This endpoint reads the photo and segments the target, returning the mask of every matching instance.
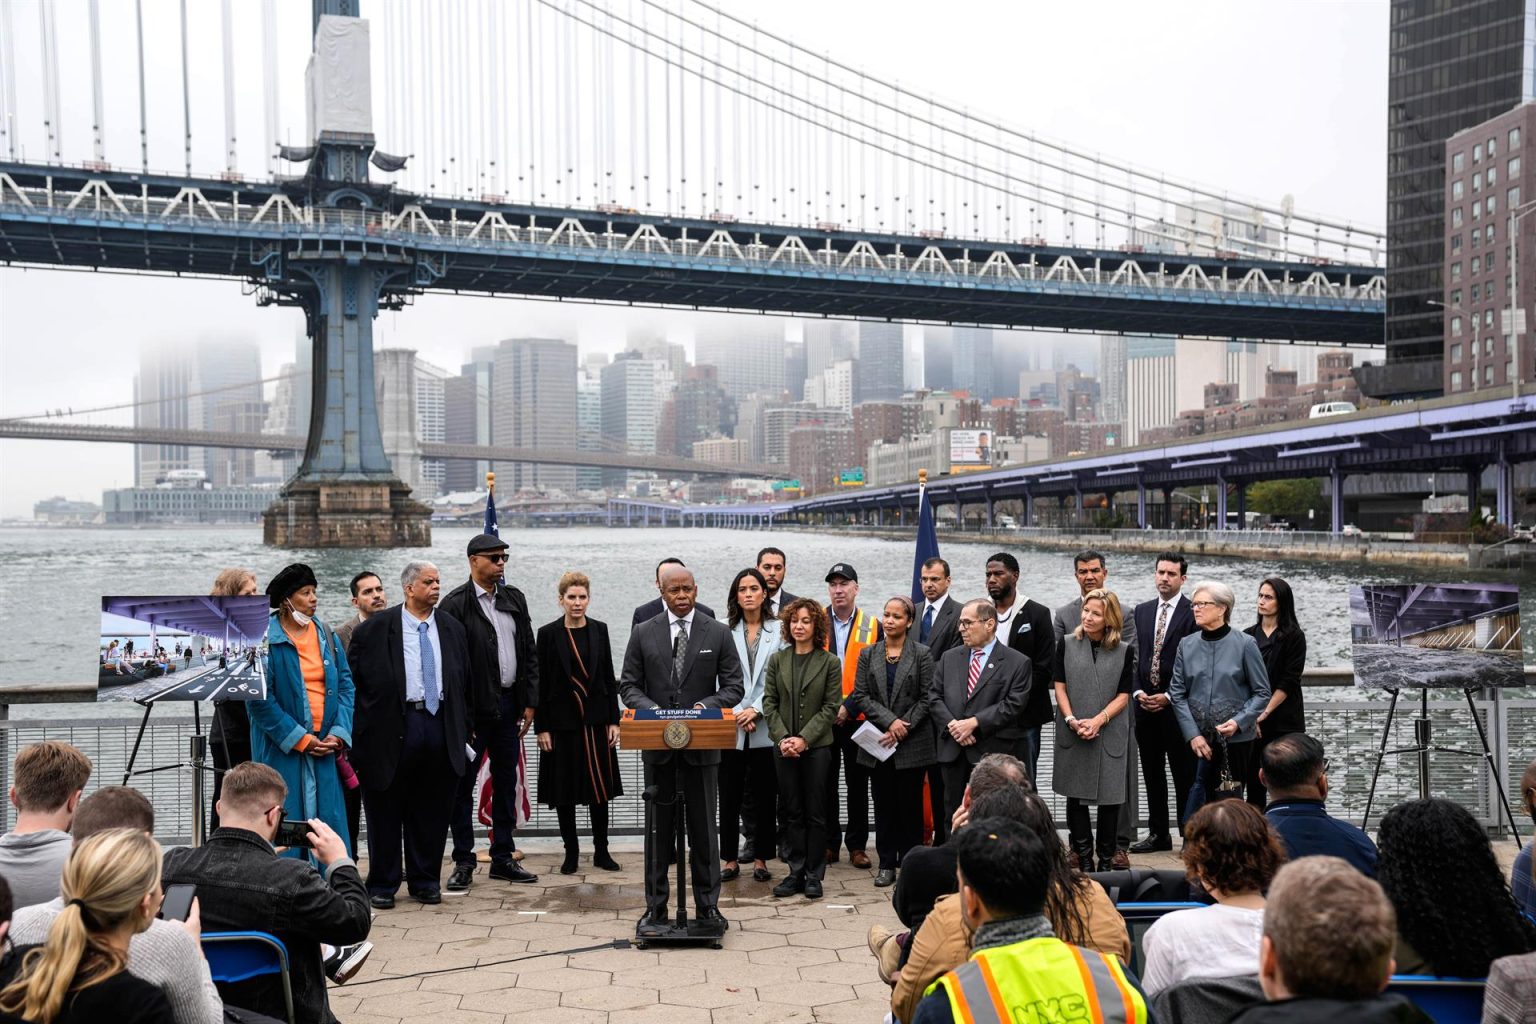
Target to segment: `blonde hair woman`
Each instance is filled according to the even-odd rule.
[[[108,1020],[116,1024],[150,1024],[173,1019],[171,1006],[160,988],[125,971],[130,938],[148,928],[161,906],[161,848],[142,831],[125,828],[97,832],[74,848],[60,878],[63,907],[48,930],[45,946],[19,950],[22,966],[19,976],[0,993],[0,1008],[5,1019],[40,1024],[80,1024]]]
[[[1055,659],[1053,679],[1058,712],[1052,789],[1065,798],[1072,857],[1081,871],[1093,870],[1094,843],[1086,805],[1098,804],[1098,871],[1110,870],[1115,847],[1119,811],[1127,796],[1125,762],[1129,741],[1129,716],[1125,714],[1132,687],[1132,660],[1129,646],[1121,641],[1123,616],[1117,596],[1109,590],[1093,589],[1083,596],[1080,627],[1062,638]]]

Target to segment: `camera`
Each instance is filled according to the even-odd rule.
[[[307,821],[299,820],[294,821],[284,820],[279,825],[273,841],[274,846],[306,848],[312,848],[313,844],[311,839],[312,831]]]

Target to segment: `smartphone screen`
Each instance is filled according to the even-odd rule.
[[[313,846],[311,829],[307,821],[289,821],[285,820],[279,824],[273,843],[273,846],[309,848]]]
[[[187,919],[196,890],[195,884],[172,884],[165,889],[164,899],[158,916],[164,920],[182,921]]]

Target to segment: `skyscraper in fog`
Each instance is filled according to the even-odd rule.
[[[855,404],[866,401],[892,401],[900,399],[904,389],[904,352],[903,327],[900,323],[861,321],[859,325],[858,355],[854,370],[853,399]]]
[[[493,443],[498,446],[575,448],[577,413],[576,387],[577,367],[577,346],[556,338],[517,338],[501,341],[496,350],[493,372]],[[526,489],[573,491],[577,475],[573,467],[518,462],[512,468],[511,481],[503,481],[498,474],[498,487],[505,493]]]
[[[805,350],[805,375],[807,379],[816,377],[837,362],[854,358],[858,351],[859,337],[859,326],[856,322],[841,320],[811,320],[805,322],[803,329]]]
[[[259,348],[250,338],[210,337],[187,343],[147,343],[141,351],[140,368],[134,382],[135,426],[198,430],[230,430],[243,433],[261,432],[265,419]],[[232,450],[189,446],[136,444],[135,485],[150,486],[172,469],[193,469],[203,472],[208,480],[219,485],[248,484],[254,476],[255,459]]]
[[[1127,339],[1122,335],[1105,335],[1100,337],[1100,377],[1103,422],[1124,424],[1126,412],[1126,381]]]
[[[971,396],[985,403],[996,397],[993,351],[993,332],[990,328],[956,327],[953,334],[952,390],[968,391]]]
[[[1169,337],[1143,337],[1131,336],[1124,339],[1125,387],[1123,433],[1125,446],[1137,446],[1141,431],[1173,424],[1178,412],[1178,389],[1176,377],[1176,339]]]
[[[645,359],[637,352],[620,353],[601,373],[601,399],[602,433],[605,440],[618,442],[633,452],[655,453],[659,408],[656,383],[661,367],[653,361]],[[623,487],[628,477],[626,470],[605,471],[604,480],[609,487]]]
[[[754,392],[776,394],[784,390],[786,382],[784,320],[770,317],[745,318],[737,317],[701,332],[695,342],[695,364],[716,367],[720,387],[732,398],[739,400]]]

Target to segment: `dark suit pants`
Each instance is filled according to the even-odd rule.
[[[772,746],[723,751],[720,769],[719,835],[721,859],[726,862],[739,860],[738,822],[750,822],[754,858],[766,861],[775,855],[774,844],[778,831],[775,812],[777,801],[777,780]],[[746,796],[750,796],[750,812],[745,808]]]
[[[395,894],[401,881],[401,860],[403,839],[405,881],[410,892],[438,891],[450,815],[450,801],[457,781],[448,759],[443,720],[423,710],[406,710],[404,724],[404,740],[392,784],[385,788],[371,788],[364,779],[364,802],[369,825],[368,842],[369,859],[367,885],[370,894]]]
[[[522,743],[519,733],[521,714],[511,688],[503,688],[500,697],[500,717],[489,736],[476,736],[474,743],[475,759],[459,779],[454,793],[452,813],[453,859],[455,864],[476,864],[474,826],[477,810],[475,796],[476,765],[481,754],[489,747],[492,797],[491,863],[509,861],[515,848],[513,834],[516,822],[516,791],[518,759],[522,756]]]
[[[1154,835],[1170,835],[1167,776],[1164,766],[1165,760],[1173,779],[1175,798],[1174,806],[1177,823],[1181,833],[1186,819],[1186,807],[1194,780],[1196,758],[1183,738],[1172,707],[1152,713],[1137,710],[1134,725],[1137,744],[1139,748],[1147,801],[1146,814],[1149,831]]]
[[[849,852],[867,849],[870,829],[870,803],[869,770],[858,764],[856,754],[859,748],[850,738],[861,722],[850,719],[846,724],[834,727],[834,758],[828,774],[826,803],[828,819],[827,838],[828,847],[834,849],[844,841]],[[840,759],[847,800],[847,820],[845,831],[840,813],[838,763]]]
[[[875,841],[880,869],[895,869],[908,851],[921,843],[923,816],[923,783],[927,767],[895,768],[893,758],[870,770],[874,801]]]
[[[974,767],[962,751],[954,761],[941,763],[944,787],[944,817],[946,828],[961,805],[969,778]]]
[[[1090,827],[1090,819],[1087,802],[1074,798],[1066,798],[1066,813],[1070,841],[1074,851],[1090,849],[1095,846],[1095,838]],[[1106,805],[1100,804],[1097,813],[1097,854],[1102,859],[1109,859],[1116,852],[1116,828],[1121,815],[1121,805]],[[1086,872],[1092,867],[1088,864],[1082,864],[1081,869]]]
[[[717,765],[691,765],[678,753],[667,764],[645,764],[645,784],[654,794],[651,804],[650,827],[646,844],[646,901],[649,908],[666,908],[670,897],[669,854],[676,846],[677,785],[680,777],[683,784],[689,866],[696,913],[717,904],[720,883],[719,846],[716,830],[718,770]]]
[[[785,811],[787,848],[781,854],[792,876],[821,879],[825,875],[827,850],[832,841],[827,828],[827,779],[835,779],[834,761],[835,747],[829,745],[807,750],[795,759],[774,754],[779,791]]]

